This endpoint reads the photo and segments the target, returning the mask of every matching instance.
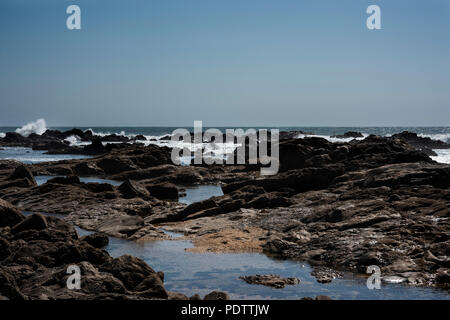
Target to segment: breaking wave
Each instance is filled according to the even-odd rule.
[[[329,141],[334,143],[337,142],[341,142],[341,143],[345,142],[349,142],[353,140],[354,139],[358,140],[362,140],[369,136],[369,134],[363,133],[363,137],[353,138],[336,138],[329,135],[325,135],[305,134],[300,134],[295,137],[298,139],[302,139],[308,137],[316,137],[323,138]]]
[[[39,119],[34,122],[32,122],[28,123],[20,128],[17,128],[15,132],[25,137],[27,137],[31,134],[33,133],[38,134],[40,135],[44,133],[47,129],[46,121],[43,119]]]
[[[450,164],[450,149],[435,149],[432,151],[436,152],[437,156],[432,156],[429,158],[431,158],[437,162],[441,163]]]
[[[450,143],[450,133],[446,133],[430,134],[421,134],[423,133],[417,135],[423,137],[428,137],[434,140],[440,140],[446,143]]]

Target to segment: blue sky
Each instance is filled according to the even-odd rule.
[[[44,117],[50,126],[189,126],[196,120],[203,120],[205,126],[386,126],[397,125],[450,126],[450,0],[397,0],[393,1],[361,0],[239,0],[153,0],[0,0],[0,126],[19,125]],[[82,30],[69,31],[66,27],[66,7],[72,4],[80,5],[82,13]],[[381,7],[382,30],[369,31],[366,27],[366,7],[374,3]]]

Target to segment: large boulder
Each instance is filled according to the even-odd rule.
[[[119,191],[123,197],[124,198],[128,199],[135,198],[146,198],[149,196],[149,192],[142,186],[135,182],[133,181],[127,180],[121,184],[118,188]]]
[[[17,224],[23,221],[25,218],[23,214],[13,206],[9,203],[1,199],[0,200],[0,227],[8,227],[6,226],[12,227]]]
[[[105,148],[102,143],[99,139],[94,139],[91,144],[84,147],[83,149],[84,153],[89,154],[101,154],[106,152]]]
[[[111,263],[105,264],[101,269],[101,271],[105,271],[112,274],[123,283],[128,290],[134,290],[140,292],[145,292],[146,297],[167,298],[168,296],[163,284],[160,274],[156,272],[141,259],[128,255],[124,255],[112,260]]]
[[[226,292],[218,291],[214,291],[208,294],[204,297],[204,300],[229,300],[229,296]]]
[[[397,134],[393,134],[392,138],[399,139],[404,141],[410,144],[418,149],[426,148],[431,149],[450,149],[450,144],[440,140],[434,140],[429,137],[424,137],[418,136],[416,133],[405,131],[402,132]]]
[[[34,187],[36,182],[34,181],[32,181],[26,178],[21,178],[23,179],[20,179],[9,181],[0,182],[0,189],[17,188],[27,188]]]
[[[140,134],[136,136],[131,140],[140,141],[147,141],[147,138],[143,135]]]
[[[180,298],[184,296],[173,293],[170,297],[163,284],[164,274],[160,272],[156,272],[141,259],[129,256],[124,256],[114,259],[104,250],[99,249],[107,244],[107,237],[100,234],[93,234],[79,239],[74,227],[62,220],[51,216],[45,218],[40,215],[32,215],[12,229],[8,228],[2,228],[0,238],[0,300],[37,300],[74,299],[92,300],[155,299]],[[82,276],[80,289],[69,289],[67,285],[70,276],[75,271],[74,266],[79,268]],[[0,199],[0,208],[10,208],[11,206]]]
[[[86,162],[82,162],[77,164],[73,167],[73,172],[78,175],[83,176],[97,175],[102,172],[101,171],[101,170],[94,165]]]
[[[260,275],[255,275],[243,276],[239,277],[239,278],[249,284],[254,284],[267,286],[279,289],[283,288],[287,285],[297,285],[301,282],[299,279],[294,277],[284,278],[278,275],[271,275],[273,274],[265,275]]]
[[[129,171],[135,169],[129,162],[129,161],[125,159],[115,158],[105,158],[97,162],[97,166],[102,169],[105,173],[110,174],[115,174],[120,173],[125,171]]]
[[[159,184],[155,184],[149,185],[145,188],[150,192],[150,195],[159,199],[168,200],[178,200],[178,190],[176,186],[174,184],[170,183],[163,183]]]
[[[71,153],[69,152],[77,153],[78,149],[71,147],[68,142],[59,141],[55,140],[55,141],[51,140],[53,141],[40,141],[33,143],[32,148],[34,150],[48,150],[48,153],[50,154]]]
[[[33,185],[37,185],[37,184],[34,177],[29,168],[24,165],[20,165],[20,166],[16,168],[9,178],[9,180],[28,179],[31,183]]]
[[[78,176],[69,176],[65,177],[56,177],[48,180],[47,183],[50,184],[50,183],[67,185],[80,184],[80,180]]]
[[[350,131],[340,135],[334,135],[330,137],[335,138],[342,139],[351,138],[360,138],[364,137],[362,133],[358,132]]]
[[[82,237],[81,240],[86,242],[93,246],[93,247],[101,249],[107,246],[109,242],[109,238],[105,235],[100,233],[95,233],[93,234],[92,234]]]
[[[128,137],[121,135],[113,134],[109,134],[111,135],[101,136],[94,136],[101,141],[106,142],[128,142],[130,139]]]
[[[48,226],[46,219],[43,215],[39,214],[32,214],[32,215],[28,217],[24,220],[19,223],[12,228],[11,231],[14,235],[22,231],[31,230],[42,230],[47,228]]]
[[[97,230],[103,233],[113,236],[117,237],[121,237],[121,238],[130,236],[143,227],[144,221],[142,217],[138,216],[134,216],[122,215],[123,216],[118,216],[106,219],[97,226]]]
[[[3,139],[4,142],[17,143],[21,143],[29,141],[27,139],[27,138],[17,133],[13,132],[7,132],[4,138]]]

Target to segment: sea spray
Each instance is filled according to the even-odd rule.
[[[429,134],[419,133],[418,136],[421,137],[428,137],[434,140],[440,140],[446,143],[450,143],[450,133],[437,133]]]
[[[16,133],[17,133],[25,137],[27,137],[31,134],[33,133],[41,135],[42,134],[47,130],[46,121],[43,119],[39,119],[34,122],[27,123],[27,124],[20,128],[16,129]]]

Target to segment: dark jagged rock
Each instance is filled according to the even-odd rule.
[[[135,168],[129,161],[124,159],[125,160],[109,157],[111,158],[105,158],[97,162],[97,166],[102,169],[105,173],[110,174],[115,174],[120,173],[125,171],[129,171],[135,169]]]
[[[360,138],[364,137],[362,133],[358,132],[350,131],[340,135],[334,135],[330,137],[335,138],[342,139],[351,138]]]
[[[26,178],[22,178],[24,179],[19,179],[10,181],[2,182],[0,184],[0,190],[2,189],[21,188],[28,188],[33,187],[36,185],[35,182],[34,182]]]
[[[64,140],[67,136],[58,130],[54,130],[48,129],[42,134],[42,137],[46,137],[48,138]]]
[[[52,140],[50,141],[42,141],[36,142],[32,145],[32,149],[35,150],[47,150],[48,155],[49,154],[68,153],[73,152],[77,153],[78,149],[70,147],[69,143],[61,141],[56,140]]]
[[[286,207],[287,207],[293,204],[294,203],[285,197],[272,193],[266,193],[248,202],[248,206],[252,208],[260,209],[265,208]]]
[[[343,277],[343,274],[332,269],[324,267],[316,267],[311,273],[311,275],[315,277],[319,283],[331,283],[334,279]]]
[[[147,185],[146,188],[150,193],[150,195],[159,199],[176,200],[178,199],[178,190],[176,186],[174,184],[170,183],[163,183],[161,184]]]
[[[439,140],[434,140],[429,137],[419,137],[416,133],[405,131],[393,135],[391,138],[403,140],[416,148],[420,150],[423,149],[450,149],[450,144]]]
[[[82,162],[77,164],[72,169],[75,174],[82,176],[95,176],[100,174],[104,172],[93,164],[85,162]]]
[[[32,214],[32,215],[28,217],[24,220],[19,223],[12,228],[11,231],[12,234],[16,234],[23,231],[32,230],[42,230],[47,228],[48,226],[45,217],[40,214]]]
[[[32,182],[30,183],[33,185],[37,185],[34,177],[29,168],[24,165],[21,165],[15,169],[13,173],[9,178],[9,180],[23,179],[27,179]]]
[[[301,135],[305,135],[305,136],[309,135],[313,135],[313,133],[311,132],[307,132],[299,130],[300,131],[291,131],[285,132],[287,131],[282,131],[279,133],[279,137],[280,141],[282,140],[286,140],[295,139]],[[269,130],[268,139],[272,138],[271,137],[270,132]]]
[[[0,145],[12,147],[30,147],[34,150],[47,150],[47,154],[77,154],[96,155],[106,153],[115,147],[111,146],[103,147],[102,142],[117,142],[126,143],[130,141],[128,137],[114,134],[105,136],[94,136],[90,130],[84,132],[79,129],[74,129],[63,132],[56,130],[48,130],[41,135],[33,133],[26,137],[20,135],[20,134],[11,132],[6,134],[4,138],[0,139]],[[71,146],[69,141],[66,139],[70,137],[75,137],[84,142],[92,141],[92,144],[84,147],[75,146]]]
[[[109,242],[109,238],[105,235],[100,233],[95,233],[82,237],[80,240],[88,243],[94,247],[99,249],[103,248],[107,246]]]
[[[98,154],[102,154],[106,152],[106,148],[104,147],[102,142],[98,139],[94,139],[91,144],[84,147],[83,150],[85,154],[91,154],[95,155]]]
[[[103,142],[128,142],[130,139],[128,137],[121,135],[113,134],[109,134],[111,135],[101,136],[96,136],[95,138]]]
[[[42,137],[54,139],[59,140],[64,140],[71,136],[77,136],[82,141],[89,141],[93,138],[92,131],[88,130],[84,132],[82,130],[74,128],[70,130],[63,132],[57,130],[53,130],[47,129],[42,135]]]
[[[250,284],[254,284],[267,286],[279,289],[283,288],[287,285],[296,285],[300,284],[300,280],[296,278],[282,278],[281,276],[277,275],[252,275],[248,276],[244,276],[238,277],[247,283]]]
[[[3,142],[10,143],[17,143],[19,144],[26,143],[28,139],[17,133],[13,132],[7,132],[4,138],[3,137]]]
[[[17,224],[21,222],[25,219],[23,215],[13,206],[9,203],[1,199],[0,200],[0,227],[8,227],[6,226],[12,227]]]
[[[68,185],[79,184],[81,183],[79,177],[77,176],[68,176],[66,177],[56,177],[48,180],[46,183],[51,184],[49,183]]]
[[[39,215],[32,215],[12,229],[0,225],[0,296],[8,300],[53,299],[165,299],[170,298],[164,287],[162,272],[156,272],[142,260],[131,256],[124,256],[113,259],[104,250],[98,249],[105,245],[107,239],[100,235],[92,235],[79,239],[77,234],[73,227],[58,218],[47,217],[45,225],[40,223],[46,219]],[[81,272],[81,282],[80,289],[69,289],[67,285],[70,276],[69,267],[77,266]],[[1,208],[6,207],[15,211],[14,207],[0,200]],[[171,293],[171,299],[182,298],[176,293]],[[19,233],[19,226],[22,226]]]
[[[145,136],[141,135],[136,135],[133,139],[133,140],[138,141],[147,141],[147,138]]]
[[[144,226],[144,221],[142,217],[138,216],[121,215],[116,217],[110,217],[97,224],[96,229],[101,232],[112,236],[122,238],[131,236]]]
[[[220,291],[214,291],[208,294],[204,297],[204,300],[229,300],[229,297],[227,293]]]
[[[95,194],[102,194],[107,197],[111,198],[115,198],[115,194],[113,195],[115,191],[114,187],[111,184],[107,183],[85,183],[81,186],[84,188]]]
[[[328,296],[320,295],[321,296],[316,296],[315,300],[321,301],[325,301],[332,300],[332,298]]]
[[[101,267],[100,271],[105,271],[112,274],[121,281],[128,290],[134,290],[145,296],[147,294],[151,297],[163,298],[168,298],[168,294],[164,287],[163,282],[158,274],[143,261],[137,258],[127,255],[125,255],[118,258],[114,259],[109,263]]]
[[[121,184],[118,189],[118,190],[124,198],[128,199],[133,198],[148,198],[150,194],[149,193],[145,188],[146,187],[142,186],[135,182],[128,180],[127,180]]]

